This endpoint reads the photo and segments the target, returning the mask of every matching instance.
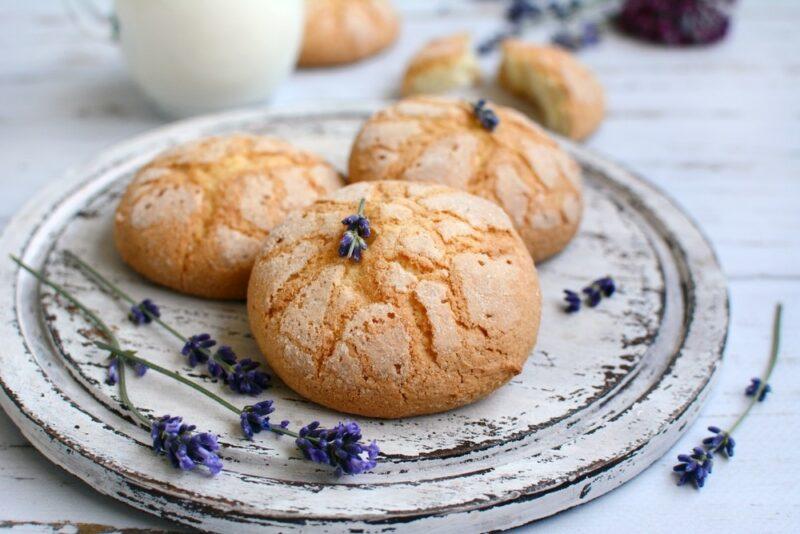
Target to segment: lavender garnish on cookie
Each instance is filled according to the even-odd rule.
[[[344,218],[341,223],[347,227],[339,243],[338,253],[340,257],[351,259],[354,262],[360,262],[362,256],[362,252],[367,249],[367,244],[365,240],[370,237],[372,232],[369,220],[364,214],[365,204],[365,200],[363,197],[359,202],[357,213]]]

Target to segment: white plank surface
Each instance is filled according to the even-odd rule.
[[[597,70],[609,93],[609,118],[588,145],[648,177],[676,198],[703,227],[715,245],[730,280],[732,318],[726,364],[712,399],[700,420],[671,453],[630,483],[595,501],[539,523],[537,527],[557,532],[629,530],[656,532],[683,530],[792,531],[800,524],[800,454],[791,442],[800,438],[800,375],[797,358],[800,345],[800,102],[800,4],[795,0],[772,0],[760,2],[740,2],[734,32],[725,43],[709,49],[673,50],[652,47],[614,36],[582,57]],[[105,146],[163,123],[129,82],[114,46],[88,40],[73,27],[58,1],[5,0],[0,11],[0,225],[34,192]],[[136,511],[103,496],[48,462],[27,444],[4,415],[0,413],[0,526],[31,532],[72,531],[81,527],[176,529],[174,525]],[[389,53],[350,68],[299,73],[277,94],[272,106],[315,99],[370,99],[393,96],[405,60],[423,39],[468,28],[478,35],[490,35],[501,22],[491,3],[403,1],[407,23],[400,43]],[[779,299],[786,304],[782,358],[773,381],[774,392],[737,434],[738,454],[731,462],[720,461],[702,493],[675,487],[670,471],[675,455],[699,443],[708,424],[726,425],[744,405],[743,386],[762,369],[768,347],[772,305]],[[454,9],[448,14],[438,6],[447,4]]]

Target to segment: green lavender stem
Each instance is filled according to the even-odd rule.
[[[196,383],[147,359],[139,357],[132,351],[116,348],[111,345],[101,342],[97,342],[93,343],[99,348],[108,351],[124,360],[145,365],[152,370],[175,380],[189,387],[211,399],[217,402],[237,415],[241,414],[244,410],[237,407],[211,391]],[[269,430],[275,433],[288,435],[294,437],[299,437],[299,434],[284,428],[270,425]]]
[[[105,277],[99,272],[71,251],[65,249],[64,253],[66,257],[75,263],[96,282],[110,291],[114,296],[127,302],[133,306],[137,306],[138,302],[116,285]],[[158,324],[175,337],[185,343],[189,338],[181,333],[158,317],[150,313],[147,309],[141,308],[141,311],[154,322]],[[232,366],[206,349],[198,347],[201,352],[218,363],[228,374],[233,372]]]
[[[99,341],[95,341],[95,345],[100,348],[108,351],[124,360],[145,365],[150,369],[180,382],[194,389],[204,395],[214,400],[238,415],[242,410],[209,390],[190,380],[176,373],[147,360],[136,355],[134,351],[124,350]]]
[[[60,285],[50,280],[38,271],[27,265],[16,256],[10,255],[11,259],[20,267],[31,274],[42,283],[50,287],[58,294],[69,301],[79,309],[98,329],[109,342],[108,347],[114,349],[114,351],[119,350],[120,344],[117,338],[103,320]],[[119,390],[122,403],[137,419],[149,427],[152,422],[138,410],[131,401],[127,391],[125,369],[125,364],[118,366],[119,384]]]
[[[775,308],[774,314],[772,334],[770,357],[765,371],[761,378],[760,386],[754,394],[745,410],[730,427],[726,432],[730,435],[733,433],[747,416],[758,400],[763,391],[767,386],[777,361],[780,347],[780,341],[782,313],[782,304],[778,303]]]
[[[92,310],[87,307],[62,286],[50,280],[41,273],[23,263],[20,259],[12,255],[11,258],[15,263],[35,277],[42,283],[48,286],[73,304],[80,310],[96,325],[108,342],[94,341],[95,346],[121,359],[123,364],[118,367],[120,396],[124,406],[149,428],[151,420],[138,411],[128,397],[125,379],[125,363],[130,362],[142,364],[152,370],[175,380],[189,387],[222,405],[222,406],[238,415],[244,411],[209,390],[190,380],[151,361],[138,356],[132,351],[122,349],[118,340],[109,327]],[[282,427],[270,425],[268,429],[272,432],[297,438],[300,434]],[[307,437],[311,442],[318,442],[317,438]],[[85,263],[79,262],[88,268],[90,272],[94,270]],[[113,286],[105,284],[114,291]],[[76,260],[77,256],[71,255]]]
[[[117,369],[118,375],[118,388],[123,406],[127,408],[139,421],[149,428],[151,425],[151,420],[137,409],[130,399],[128,394],[126,380],[126,371],[124,362],[120,362]]]

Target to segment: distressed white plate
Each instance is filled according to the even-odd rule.
[[[709,391],[724,346],[728,317],[726,285],[711,247],[694,224],[662,193],[624,170],[574,145],[566,146],[585,168],[587,208],[581,232],[564,253],[539,266],[543,293],[543,318],[539,341],[522,374],[484,401],[444,414],[394,421],[356,418],[369,439],[377,439],[385,456],[374,473],[334,479],[329,470],[302,460],[290,439],[261,435],[253,443],[240,439],[236,418],[189,389],[151,372],[143,379],[129,378],[131,396],[143,412],[156,416],[171,413],[221,435],[226,468],[217,478],[176,471],[150,452],[149,434],[120,409],[116,389],[104,384],[104,355],[89,344],[94,335],[84,319],[8,261],[0,261],[1,404],[27,437],[46,456],[100,491],[141,509],[203,529],[224,532],[246,532],[269,527],[282,532],[322,526],[329,531],[402,529],[441,531],[503,529],[529,522],[593,499],[629,480],[665,452],[694,418]],[[178,123],[117,146],[39,195],[14,218],[2,236],[1,252],[18,254],[69,288],[115,326],[126,346],[200,381],[207,380],[183,364],[179,343],[154,326],[136,328],[126,321],[126,308],[63,263],[62,249],[75,251],[138,298],[151,297],[162,307],[164,317],[188,334],[208,332],[243,355],[258,354],[248,330],[244,304],[206,301],[175,294],[147,283],[119,261],[112,242],[111,223],[118,196],[137,168],[163,148],[192,138],[239,130],[277,135],[320,153],[343,168],[354,134],[373,106],[360,105],[332,110],[246,111]],[[312,404],[278,383],[266,394],[277,402],[276,420],[289,419],[294,428],[317,418],[327,426],[347,417]],[[562,312],[562,288],[579,289],[596,277],[611,274],[619,284],[619,292],[596,307],[570,316]],[[224,393],[233,402],[243,405],[253,399]],[[214,391],[225,391],[217,384],[207,382]]]

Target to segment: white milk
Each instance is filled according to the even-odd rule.
[[[116,0],[116,13],[119,21],[121,46],[133,78],[148,97],[167,113],[174,116],[185,116],[262,102],[269,98],[294,67],[302,39],[304,8],[304,0]]]

